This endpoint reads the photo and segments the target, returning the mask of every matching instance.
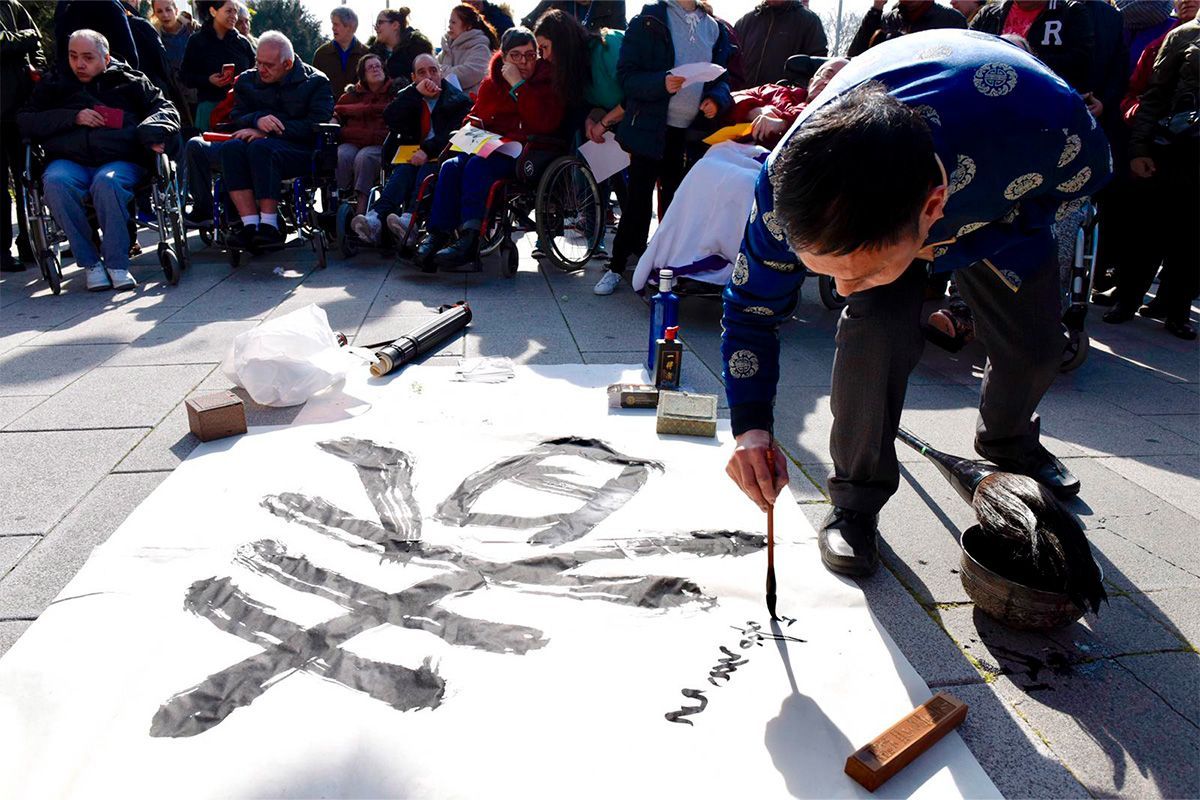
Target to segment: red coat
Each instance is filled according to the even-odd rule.
[[[344,93],[337,102],[334,111],[341,125],[341,142],[361,147],[376,145],[382,145],[389,131],[387,124],[383,121],[383,110],[395,96],[389,80],[378,92],[373,92],[357,84]]]
[[[560,131],[566,105],[553,86],[551,64],[539,59],[530,78],[513,90],[500,72],[503,64],[502,54],[497,52],[492,60],[488,75],[480,85],[471,115],[481,119],[486,130],[523,143],[529,135],[550,136]]]
[[[788,125],[792,124],[807,104],[807,90],[803,87],[790,87],[774,84],[765,84],[733,93],[734,106],[731,111],[731,119],[733,123],[743,123],[749,121],[749,112],[754,108],[771,106],[778,110],[780,116]]]

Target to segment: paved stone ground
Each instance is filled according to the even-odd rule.
[[[956,539],[972,514],[928,463],[905,450],[901,488],[882,514],[885,568],[861,584],[873,612],[931,687],[949,687],[972,707],[961,733],[1002,792],[1009,797],[1200,797],[1200,613],[1196,601],[1200,580],[1200,359],[1195,343],[1182,343],[1141,318],[1118,328],[1102,324],[1094,310],[1092,356],[1077,373],[1060,378],[1042,405],[1048,445],[1083,479],[1083,495],[1075,504],[1099,555],[1112,599],[1101,615],[1050,634],[1016,634],[976,613],[960,585]],[[315,271],[311,251],[297,250],[231,270],[216,251],[202,251],[178,288],[163,286],[152,253],[135,262],[143,287],[134,293],[88,294],[74,268],[63,296],[53,298],[32,271],[0,280],[0,451],[6,482],[0,501],[0,654],[7,650],[105,539],[198,443],[188,431],[182,400],[193,393],[230,386],[216,366],[233,335],[311,302],[326,308],[333,326],[364,343],[399,333],[441,303],[466,298],[477,318],[467,333],[443,347],[432,361],[450,363],[465,355],[506,355],[521,363],[639,363],[645,342],[646,307],[628,288],[607,299],[591,295],[599,266],[571,275],[536,268],[524,241],[520,273],[512,281],[498,277],[493,262],[478,276],[423,276],[371,253]],[[811,284],[793,320],[785,325],[778,432],[792,459],[792,493],[815,524],[829,508],[823,487],[828,464],[829,384],[835,315],[820,307]],[[930,346],[911,383],[904,423],[939,448],[969,454],[983,355],[973,348],[953,357]],[[684,302],[685,377],[696,389],[719,391],[719,305],[696,297]],[[251,425],[288,423],[297,409],[267,409],[247,403]]]

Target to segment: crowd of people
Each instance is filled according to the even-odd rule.
[[[446,153],[450,135],[467,123],[519,142],[542,135],[601,142],[609,131],[631,159],[628,168],[601,185],[606,208],[620,206],[608,266],[594,291],[610,295],[646,248],[653,218],[664,218],[687,174],[712,151],[703,139],[731,123],[752,123],[742,142],[771,148],[817,94],[788,70],[789,57],[827,57],[830,44],[820,18],[801,0],[765,0],[738,20],[725,20],[699,0],[655,0],[628,17],[625,2],[586,0],[540,2],[519,22],[503,4],[472,0],[453,6],[441,34],[414,29],[408,8],[383,8],[364,37],[354,10],[342,5],[330,13],[332,38],[310,54],[299,54],[281,32],[250,33],[251,11],[242,0],[153,0],[147,21],[132,0],[60,0],[55,7],[53,67],[31,18],[18,0],[0,0],[3,150],[5,190],[22,176],[21,139],[33,139],[46,149],[45,196],[92,288],[129,287],[129,196],[146,173],[150,152],[165,148],[187,178],[189,226],[210,227],[222,202],[235,246],[267,249],[283,242],[277,211],[281,180],[308,170],[316,123],[336,121],[341,127],[335,179],[341,194],[356,206],[351,229],[368,244],[407,235],[416,189],[428,174],[439,175],[427,230],[415,262],[425,270],[455,269],[475,258],[488,186],[515,173],[516,157]],[[953,0],[947,6],[928,0],[874,0],[848,46],[850,63],[885,42],[926,30],[964,28],[1005,38],[1037,57],[1084,99],[1111,146],[1116,178],[1094,197],[1102,236],[1094,302],[1111,304],[1104,321],[1117,324],[1138,315],[1160,319],[1175,336],[1195,338],[1189,309],[1200,285],[1197,244],[1197,11],[1198,0]],[[954,281],[946,304],[928,322],[958,340],[974,336],[974,317]],[[30,259],[28,236],[13,237],[12,220],[5,214],[3,270],[18,270]],[[670,70],[694,63],[717,64],[726,71],[708,82],[688,82]],[[1082,202],[1060,214],[1057,236],[1071,243],[1082,220]],[[214,170],[223,175],[224,197],[211,196]],[[89,222],[81,205],[89,193],[97,221]],[[1144,297],[1161,269],[1160,285],[1151,303]],[[18,230],[26,223],[17,203]]]

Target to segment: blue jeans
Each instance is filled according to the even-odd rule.
[[[435,191],[430,219],[430,229],[448,233],[459,228],[480,228],[484,217],[489,189],[497,180],[515,175],[516,159],[496,153],[487,158],[482,158],[463,153],[442,163]]]
[[[123,161],[110,162],[99,167],[87,167],[59,158],[48,165],[43,176],[44,195],[52,214],[67,236],[79,266],[86,268],[102,264],[110,269],[129,269],[130,211],[134,188],[146,171],[136,164]],[[91,224],[83,204],[89,194],[101,229],[103,242],[103,261],[93,242]]]
[[[231,192],[252,189],[257,200],[280,200],[282,180],[308,175],[311,169],[312,147],[272,138],[263,138],[248,143],[235,139],[224,142],[220,151],[221,167],[227,190]]]
[[[377,201],[372,208],[381,219],[385,219],[388,215],[408,206],[415,198],[415,192],[428,175],[436,169],[436,165],[428,162],[419,167],[406,163],[394,167],[385,184]]]

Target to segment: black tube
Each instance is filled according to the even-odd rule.
[[[390,373],[418,358],[466,327],[472,318],[471,308],[464,300],[452,305],[441,307],[437,316],[378,350],[375,354],[377,360],[369,367],[373,376],[380,377]]]
[[[963,499],[969,504],[973,503],[974,493],[983,479],[1000,470],[984,463],[955,456],[934,449],[929,444],[903,428],[899,428],[896,435],[898,439],[911,447],[933,463]]]

